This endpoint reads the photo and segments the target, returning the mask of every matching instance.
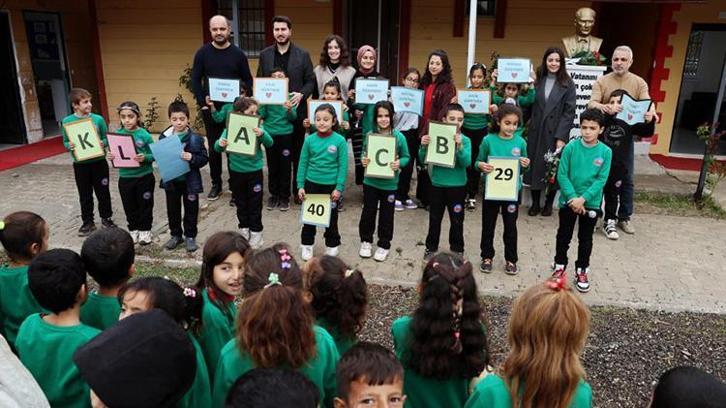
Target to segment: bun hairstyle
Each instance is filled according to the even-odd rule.
[[[516,115],[518,118],[518,123],[522,123],[522,112],[520,108],[516,106],[511,104],[504,103],[499,106],[497,111],[494,115],[494,120],[490,122],[490,133],[498,133],[501,129],[500,125],[500,121],[505,117],[509,115]]]
[[[323,91],[325,91],[325,89],[330,87],[334,88],[337,92],[340,97],[342,93],[340,82],[337,76],[335,77],[325,83],[323,87]]]
[[[337,115],[335,109],[331,104],[327,103],[323,103],[316,108],[315,113],[316,114],[319,112],[327,112],[332,115],[333,119],[333,123],[332,130],[336,132],[340,129],[339,128],[340,124],[338,122]]]
[[[41,248],[44,242],[46,227],[46,221],[40,216],[34,213],[26,211],[19,211],[7,215],[0,223],[0,241],[10,259],[15,262],[29,262],[34,256],[32,248],[33,244],[37,244]]]

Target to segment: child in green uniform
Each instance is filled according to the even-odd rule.
[[[496,113],[498,107],[504,104],[513,105],[525,110],[535,103],[536,93],[536,89],[528,84],[506,83],[500,83],[491,87],[492,93],[492,99],[493,105],[491,108],[492,113]],[[524,120],[521,120],[515,133],[519,136],[525,137],[525,125]],[[493,72],[493,77],[496,77]]]
[[[487,365],[489,357],[485,328],[471,264],[458,255],[449,253],[439,253],[432,257],[425,266],[419,288],[420,298],[419,304],[413,315],[398,318],[391,327],[396,355],[405,368],[404,391],[407,396],[406,406],[414,408],[462,407],[467,400],[470,380],[478,376]]]
[[[256,367],[275,368],[288,368],[300,371],[317,386],[324,407],[331,407],[336,390],[335,369],[339,356],[334,340],[324,329],[314,324],[313,314],[303,295],[302,274],[288,247],[284,244],[277,244],[251,254],[245,266],[244,289],[245,300],[240,304],[237,335],[223,347],[214,377],[213,396],[213,407],[221,407],[233,383],[243,374]]]
[[[79,195],[81,209],[82,225],[78,231],[78,236],[86,236],[96,229],[94,221],[93,198],[94,191],[98,202],[99,211],[103,227],[115,226],[111,218],[112,214],[111,198],[109,188],[109,170],[108,163],[101,157],[78,162],[73,153],[77,146],[71,141],[66,133],[65,128],[61,125],[61,131],[65,148],[70,151],[73,162],[74,175]],[[74,113],[62,119],[62,125],[68,124],[76,121],[90,118],[97,132],[103,148],[108,147],[107,136],[107,126],[103,117],[97,114],[92,113],[92,94],[83,88],[74,88],[68,93]]]
[[[196,285],[196,290],[201,296],[203,300],[202,319],[204,324],[196,335],[202,349],[211,381],[218,361],[221,349],[234,335],[236,310],[235,297],[240,295],[245,258],[250,248],[246,239],[237,232],[229,231],[215,233],[208,238],[203,249],[203,258],[200,276]]]
[[[558,277],[528,289],[514,301],[508,327],[507,339],[509,351],[501,367],[494,373],[483,372],[478,383],[466,404],[466,408],[558,407],[563,408],[590,408],[592,404],[592,392],[589,384],[584,381],[585,373],[580,360],[590,328],[590,312],[580,297],[567,287],[565,277]]]
[[[99,334],[100,330],[85,325],[80,322],[80,308],[86,297],[86,274],[81,256],[68,249],[53,249],[37,256],[30,265],[28,272],[28,279],[30,290],[41,306],[50,312],[30,315],[19,328],[16,345],[21,362],[27,367],[43,390],[52,407],[90,407],[90,391],[87,384],[81,377],[71,357],[77,349]]]
[[[121,311],[117,298],[120,288],[129,280],[135,269],[134,264],[135,253],[133,241],[129,233],[119,228],[109,228],[94,233],[85,240],[82,246],[81,255],[88,273],[99,285],[98,289],[90,293],[88,298],[81,308],[81,322],[89,326],[104,330],[117,322]]]
[[[487,174],[495,170],[494,166],[488,163],[489,157],[510,157],[519,158],[519,165],[523,170],[529,167],[530,161],[527,157],[527,143],[522,137],[516,134],[516,130],[521,120],[522,112],[514,105],[502,105],[495,116],[496,120],[491,133],[484,138],[479,149],[479,154],[474,165],[477,170]],[[491,272],[494,253],[493,239],[498,215],[501,212],[504,228],[503,237],[506,263],[505,272],[511,275],[517,274],[517,228],[516,224],[518,216],[519,196],[516,201],[490,200],[483,200],[483,209],[481,244],[481,258],[480,271],[487,273]],[[521,176],[517,181],[517,191],[521,190]],[[499,176],[506,180],[507,175]]]
[[[339,126],[334,108],[331,104],[322,104],[316,108],[314,115],[317,132],[306,137],[301,150],[297,178],[298,196],[300,200],[304,201],[306,193],[315,194],[330,194],[332,202],[330,220],[329,225],[325,232],[326,255],[337,256],[339,251],[340,239],[337,222],[338,218],[337,203],[344,190],[347,173],[348,153],[346,139],[337,132]],[[302,259],[306,261],[312,258],[316,229],[314,225],[304,224],[301,233]]]
[[[232,102],[224,103],[218,111],[216,108],[216,106],[209,96],[205,96],[205,102],[209,109],[211,114],[212,120],[216,123],[222,124],[226,122],[230,113],[234,111],[234,102],[241,97],[245,97],[248,93],[248,89],[246,85],[243,81],[240,81],[240,92],[238,97]]]
[[[351,268],[338,258],[330,256],[314,257],[304,265],[303,285],[306,299],[310,302],[315,314],[317,324],[329,332],[335,341],[339,353],[342,354],[356,343],[358,334],[364,325],[367,306],[367,284],[361,272]]]
[[[28,284],[28,266],[37,255],[47,250],[49,234],[48,225],[44,219],[38,215],[28,211],[20,211],[7,215],[0,223],[0,241],[9,259],[9,264],[0,266],[0,333],[6,339],[10,346],[14,347],[18,329],[24,320],[32,314],[44,311],[31,293]]]
[[[565,272],[568,261],[567,253],[576,223],[579,222],[578,233],[578,257],[576,261],[575,282],[577,290],[584,293],[590,290],[589,273],[589,262],[592,249],[592,235],[598,216],[602,214],[601,207],[604,187],[608,179],[611,165],[612,149],[597,139],[604,130],[605,117],[598,109],[586,109],[580,116],[581,138],[571,140],[562,151],[557,174],[557,180],[560,186],[559,213],[559,226],[556,239],[556,254],[553,267],[555,277],[565,276]]]
[[[122,311],[120,319],[153,309],[161,309],[166,313],[186,330],[195,350],[196,372],[193,384],[181,399],[174,406],[180,408],[211,407],[211,389],[208,371],[201,348],[192,334],[197,332],[202,324],[202,295],[192,288],[182,288],[171,280],[159,277],[146,277],[135,280],[124,286],[119,293],[117,302],[121,303]]]
[[[257,146],[255,155],[251,156],[234,153],[228,153],[230,180],[230,185],[236,205],[236,211],[241,233],[253,248],[260,248],[264,242],[262,234],[263,227],[262,222],[263,174],[262,170],[264,163],[261,146],[268,148],[273,147],[273,139],[267,131],[259,128],[254,128]],[[258,111],[258,103],[254,98],[242,97],[235,102],[235,112],[247,115],[256,115]],[[227,129],[225,129],[213,148],[218,152],[224,152],[229,143]]]
[[[133,159],[140,163],[139,167],[119,169],[119,190],[128,225],[128,229],[134,242],[143,245],[149,245],[152,241],[151,229],[153,220],[154,193],[155,181],[152,164],[154,159],[150,147],[153,142],[151,135],[141,125],[140,110],[137,104],[130,101],[125,101],[117,108],[122,126],[115,132],[120,134],[131,135],[134,142],[137,154]],[[109,160],[114,160],[114,154],[110,151],[107,155]]]
[[[464,111],[462,106],[458,104],[449,104],[442,119],[446,123],[457,125],[457,132],[455,136],[455,146],[450,148],[455,148],[454,168],[450,168],[436,165],[428,165],[431,181],[430,196],[429,223],[424,260],[428,261],[438,250],[441,227],[444,211],[448,210],[450,222],[449,239],[450,250],[462,255],[464,251],[463,225],[464,221],[464,201],[466,197],[467,169],[471,163],[471,143],[468,137],[460,133],[464,118]],[[418,154],[421,162],[425,162],[426,153],[432,138],[426,133],[421,139],[421,144]]]
[[[342,356],[337,368],[338,393],[335,400],[336,408],[352,408],[370,406],[381,408],[395,408],[402,407],[406,399],[403,392],[404,382],[404,369],[393,353],[381,345],[362,341],[354,346]]]

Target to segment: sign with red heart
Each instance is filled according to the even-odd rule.
[[[208,78],[209,92],[209,96],[212,101],[229,103],[234,101],[234,100],[240,93],[240,79],[234,79]]]
[[[421,116],[423,111],[424,91],[419,89],[395,86],[391,88],[391,100],[394,105],[395,112],[409,112]]]
[[[282,105],[289,100],[288,82],[288,78],[259,78],[254,78],[253,96],[261,105]]]
[[[374,104],[380,101],[388,99],[388,92],[389,80],[370,79],[362,79],[360,78],[355,81],[355,94],[357,97],[354,102],[361,104]]]
[[[529,59],[521,58],[499,58],[497,61],[497,83],[526,83],[530,81],[530,72],[532,69],[532,65]]]
[[[465,113],[482,114],[489,114],[489,107],[491,104],[491,92],[488,90],[477,90],[468,89],[464,90],[457,90],[457,95],[458,103],[461,104],[464,109]]]

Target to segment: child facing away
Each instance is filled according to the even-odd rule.
[[[522,137],[516,134],[522,115],[520,109],[512,105],[502,105],[495,116],[495,122],[492,127],[492,133],[488,134],[482,141],[474,167],[479,171],[488,174],[494,171],[494,166],[487,162],[490,157],[510,157],[519,158],[519,164],[523,170],[529,167],[530,161],[527,157],[527,143]],[[484,200],[482,206],[482,231],[480,248],[482,261],[479,268],[482,272],[490,273],[495,252],[493,243],[496,224],[498,216],[501,212],[504,228],[503,237],[505,252],[505,272],[510,275],[516,275],[518,271],[516,264],[518,260],[517,245],[517,223],[519,203],[519,194],[517,201]],[[521,191],[521,175],[517,182],[517,190]],[[486,189],[486,177],[484,183]]]
[[[241,233],[253,248],[261,247],[265,243],[262,235],[263,171],[264,161],[261,146],[268,148],[273,146],[273,139],[267,131],[259,128],[254,128],[257,146],[255,155],[251,156],[234,153],[228,153],[230,180],[230,185],[236,205],[236,211]],[[257,115],[259,106],[255,99],[247,97],[240,97],[235,103],[235,112],[253,116]],[[214,149],[218,152],[225,152],[228,145],[228,129],[225,129],[215,144]]]
[[[0,334],[5,337],[10,346],[14,347],[19,327],[27,317],[35,313],[43,312],[42,308],[30,291],[28,280],[28,266],[35,257],[48,249],[49,230],[47,222],[37,214],[25,211],[19,211],[7,215],[0,223],[0,241],[9,260],[8,264],[0,266]]]
[[[28,278],[30,290],[39,303],[49,313],[38,313],[30,315],[20,327],[16,341],[16,347],[21,361],[33,375],[53,407],[90,407],[90,392],[87,384],[81,377],[71,357],[78,347],[84,345],[102,331],[80,323],[80,309],[87,296],[86,274],[81,256],[69,249],[52,249],[37,256],[30,265],[28,272]]]
[[[590,291],[589,272],[589,262],[592,249],[592,236],[601,206],[604,187],[609,176],[612,156],[612,150],[597,139],[603,131],[604,116],[598,109],[587,109],[580,114],[581,137],[570,141],[562,151],[557,174],[557,180],[560,186],[559,213],[559,225],[556,238],[556,253],[553,268],[553,277],[565,277],[568,260],[567,253],[577,221],[578,225],[578,257],[575,263],[575,287],[582,293]]]
[[[225,345],[221,353],[214,378],[213,395],[213,407],[221,406],[234,382],[243,374],[256,367],[273,368],[291,368],[302,373],[316,385],[321,396],[322,406],[331,407],[336,390],[335,369],[339,356],[334,340],[324,329],[314,324],[314,318],[310,305],[304,300],[301,271],[286,244],[277,244],[252,253],[245,266],[244,293],[245,300],[239,305],[236,336]]]
[[[109,187],[109,170],[108,163],[101,157],[78,162],[73,153],[76,147],[70,140],[63,126],[61,126],[61,131],[65,148],[70,151],[73,162],[74,176],[79,196],[81,211],[82,225],[78,231],[78,236],[85,237],[96,229],[94,221],[94,206],[93,195],[95,192],[102,224],[105,227],[115,226],[112,220],[112,208]],[[104,148],[108,146],[107,137],[107,126],[103,117],[92,112],[92,96],[90,92],[82,88],[72,88],[69,93],[70,100],[74,113],[61,120],[63,125],[90,118],[96,130]]]
[[[464,118],[464,111],[462,106],[458,104],[449,104],[442,120],[447,123],[456,125],[454,167],[450,168],[431,164],[429,170],[431,182],[430,194],[429,223],[424,260],[427,261],[438,251],[441,227],[444,211],[448,210],[450,222],[449,239],[450,251],[463,255],[464,247],[463,225],[464,221],[464,201],[466,197],[467,168],[471,163],[471,143],[468,137],[461,133],[461,128]],[[426,133],[421,139],[421,146],[418,153],[420,162],[425,162],[426,153],[432,138]]]
[[[364,168],[368,167],[372,160],[380,161],[379,157],[370,157],[367,148],[369,134],[376,133],[382,135],[389,135],[395,139],[395,158],[386,164],[393,170],[394,178],[381,178],[368,175],[364,177],[363,188],[364,200],[359,227],[361,243],[359,254],[362,258],[369,258],[372,254],[372,245],[376,222],[376,212],[378,212],[378,237],[377,248],[373,256],[374,260],[381,262],[385,261],[390,251],[394,227],[394,206],[400,168],[407,165],[410,160],[410,156],[406,140],[403,134],[393,128],[394,107],[390,101],[380,101],[375,104],[374,111],[375,126],[373,131],[364,136],[363,151],[361,161]]]
[[[127,227],[132,237],[133,242],[143,245],[151,244],[152,240],[151,228],[153,221],[154,192],[155,182],[152,164],[154,159],[150,147],[153,142],[151,135],[141,125],[140,109],[136,103],[129,101],[121,103],[117,109],[121,122],[121,126],[115,133],[130,135],[133,139],[137,153],[134,160],[140,163],[139,167],[119,169],[119,178],[118,187],[127,221]],[[114,160],[114,154],[110,151],[107,155],[108,160]]]
[[[592,393],[589,384],[585,382],[585,373],[580,360],[590,328],[590,312],[580,297],[567,287],[565,277],[559,277],[534,286],[528,289],[514,301],[508,327],[507,340],[509,351],[501,367],[492,374],[484,373],[466,404],[465,408],[502,408],[525,407],[588,408],[592,407]]]
[[[325,254],[335,256],[339,253],[340,239],[338,228],[338,218],[337,203],[344,190],[347,173],[348,155],[347,144],[345,138],[337,132],[339,126],[334,108],[331,104],[323,104],[317,107],[314,115],[317,132],[311,134],[306,137],[301,150],[297,179],[298,195],[300,200],[304,201],[306,194],[330,194],[331,202],[331,212],[329,225],[324,234],[326,249]],[[301,242],[302,260],[306,261],[312,258],[316,227],[312,225],[305,224],[302,228],[301,235]]]
[[[193,131],[189,126],[189,107],[182,101],[173,101],[168,108],[168,114],[171,126],[160,134],[159,140],[169,137],[178,137],[183,147],[181,158],[189,163],[190,171],[176,179],[160,183],[165,192],[168,222],[171,236],[164,248],[171,251],[184,242],[188,252],[194,252],[199,248],[196,242],[199,205],[199,194],[203,192],[203,184],[200,169],[208,163],[208,154],[204,142],[204,138]],[[182,205],[184,210],[182,219]]]
[[[649,408],[713,408],[726,406],[726,384],[713,375],[695,367],[679,366],[665,371],[660,377],[653,393]]]
[[[612,149],[612,161],[609,176],[604,189],[604,213],[603,232],[608,239],[615,240],[619,239],[616,224],[627,233],[632,230],[624,226],[624,222],[628,224],[633,210],[627,206],[632,202],[632,197],[625,197],[624,192],[632,191],[633,175],[632,163],[634,151],[634,134],[643,136],[653,134],[655,125],[654,114],[653,110],[648,110],[645,115],[645,122],[637,123],[632,126],[622,120],[616,118],[617,113],[605,116],[604,130],[599,139]],[[621,110],[621,101],[624,95],[628,95],[627,91],[618,88],[610,94],[609,103],[613,112]],[[630,190],[626,189],[628,185],[632,186]]]
[[[458,255],[450,253],[438,253],[430,259],[424,268],[419,288],[420,301],[412,316],[401,317],[394,321],[392,329],[395,352],[404,367],[404,391],[407,396],[407,405],[414,407],[463,407],[469,393],[469,382],[476,377],[487,367],[489,356],[485,328],[471,264]]]
[[[319,393],[315,385],[301,373],[289,369],[275,368],[256,368],[249,371],[237,379],[227,395],[224,408],[286,407],[307,408],[318,408],[320,400]]]
[[[395,112],[393,121],[395,129],[402,133],[406,140],[408,151],[411,156],[407,165],[401,167],[396,194],[395,211],[402,211],[405,209],[416,209],[417,205],[409,195],[410,187],[413,171],[416,166],[418,152],[420,143],[418,135],[419,130],[420,116],[411,112]],[[418,89],[421,76],[420,72],[416,68],[410,67],[405,71],[401,80],[404,87],[412,89]]]
[[[235,318],[237,310],[235,303],[235,297],[240,295],[242,288],[242,279],[245,262],[245,258],[248,254],[250,247],[246,239],[237,232],[225,231],[215,233],[207,239],[203,249],[203,256],[200,276],[194,290],[203,298],[202,318],[203,324],[196,336],[203,351],[210,379],[213,378],[220,352],[225,344],[233,337],[235,330]]]
[[[81,249],[81,257],[88,273],[98,284],[98,289],[90,293],[86,301],[81,308],[80,318],[82,323],[100,330],[104,330],[117,322],[121,311],[117,298],[120,289],[131,277],[135,271],[135,253],[133,241],[129,233],[119,228],[109,228],[92,233],[84,242]]]
[[[381,345],[361,341],[341,356],[336,372],[338,391],[335,401],[335,408],[352,408],[364,406],[372,406],[380,408],[402,408],[406,400],[403,390],[404,384],[404,369],[393,353]]]
[[[362,329],[364,324],[368,301],[367,296],[367,285],[362,273],[358,270],[351,268],[338,258],[330,256],[313,257],[303,266],[303,285],[305,298],[311,304],[316,320],[316,324],[324,328],[333,338],[341,355],[356,343],[358,334]]]
[[[211,388],[209,375],[202,350],[193,334],[198,332],[203,323],[202,318],[202,311],[203,303],[201,294],[192,288],[182,288],[174,282],[166,278],[156,277],[144,277],[128,283],[118,293],[117,304],[121,305],[120,321],[132,315],[145,312],[154,309],[162,310],[186,331],[195,351],[196,369],[194,382],[191,387],[174,406],[180,408],[211,407]]]

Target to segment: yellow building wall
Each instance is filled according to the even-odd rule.
[[[333,32],[333,5],[332,1],[323,2],[311,0],[275,0],[275,15],[285,15],[291,18],[293,24],[292,33],[292,41],[298,46],[308,51],[314,67],[318,64],[320,52],[325,38]],[[257,59],[249,64],[255,64],[255,73],[256,71]]]

